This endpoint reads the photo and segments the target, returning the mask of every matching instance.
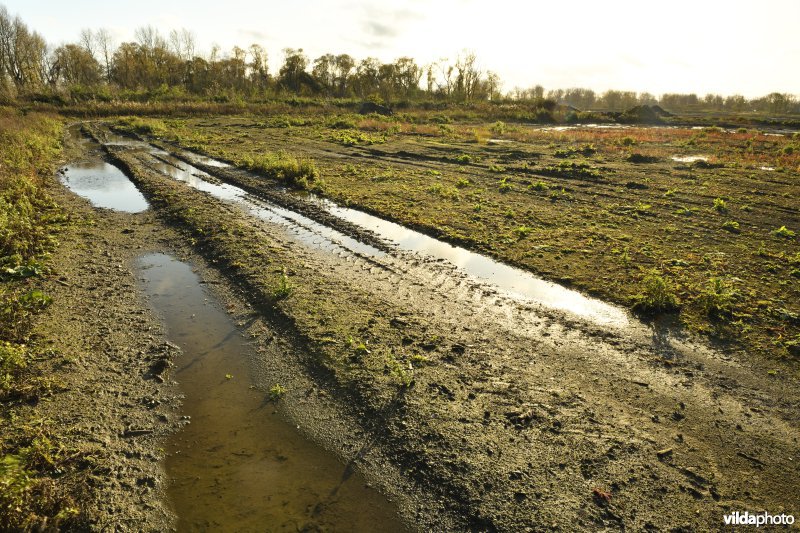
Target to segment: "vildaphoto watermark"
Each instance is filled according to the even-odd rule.
[[[769,525],[793,525],[795,521],[795,517],[790,514],[780,514],[772,515],[767,512],[759,513],[751,513],[747,511],[743,512],[736,511],[724,516],[724,525],[745,525],[759,527]]]

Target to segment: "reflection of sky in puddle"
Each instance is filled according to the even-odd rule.
[[[454,246],[396,224],[356,210],[341,207],[328,201],[321,201],[331,213],[360,226],[375,232],[380,236],[398,245],[399,249],[425,254],[434,258],[446,260],[477,279],[492,284],[514,296],[532,299],[550,307],[571,312],[578,315],[587,317],[599,323],[621,325],[627,323],[627,314],[622,310],[595,299],[588,298],[578,292],[538,278],[528,273],[459,247]]]
[[[73,192],[88,199],[95,206],[133,213],[144,211],[149,207],[144,197],[122,171],[113,165],[102,161],[94,161],[71,164],[65,167],[65,173],[62,180]]]
[[[303,243],[332,252],[339,251],[343,248],[356,252],[378,257],[386,254],[381,251],[299,214],[254,197],[238,187],[227,184],[217,184],[204,180],[212,178],[204,172],[175,158],[165,158],[169,163],[159,163],[154,166],[157,170],[194,188],[205,192],[217,198],[242,204],[252,214],[263,220],[286,226],[289,232]]]
[[[199,154],[192,152],[187,152],[191,159],[197,162],[211,167],[222,168],[229,168],[231,165],[215,159]]]
[[[709,157],[702,155],[695,156],[674,156],[670,158],[677,162],[690,163],[698,161],[708,161]]]

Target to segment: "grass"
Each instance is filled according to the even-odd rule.
[[[280,180],[290,186],[301,189],[310,189],[313,183],[319,176],[319,171],[312,159],[295,156],[279,149],[279,151],[244,157],[236,161],[238,165],[258,173]]]
[[[53,165],[61,150],[62,121],[54,116],[37,113],[20,114],[17,110],[0,107],[0,401],[0,413],[3,430],[0,437],[0,529],[11,531],[33,530],[45,523],[52,529],[81,529],[84,524],[79,517],[79,498],[64,486],[62,478],[70,469],[69,460],[58,444],[60,436],[47,434],[25,417],[15,415],[15,407],[23,403],[34,404],[52,391],[53,377],[41,375],[40,363],[52,357],[51,351],[41,348],[45,340],[30,338],[30,332],[35,316],[50,304],[51,298],[40,288],[40,278],[48,273],[48,255],[54,246],[56,235],[69,220],[46,192],[54,171]]]

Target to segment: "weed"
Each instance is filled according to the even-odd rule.
[[[795,236],[795,232],[789,229],[784,225],[777,229],[772,231],[772,235],[782,238],[793,239]]]
[[[593,144],[586,144],[582,146],[556,150],[554,154],[555,157],[564,158],[572,157],[578,155],[586,157],[595,154],[597,150]]]
[[[713,209],[718,212],[722,213],[726,213],[728,210],[727,204],[725,200],[721,198],[718,197],[714,199],[713,204]]]
[[[739,233],[741,232],[739,223],[736,221],[726,221],[722,226],[723,229],[732,233]]]
[[[281,399],[285,395],[286,391],[284,387],[279,384],[274,384],[269,390],[269,401],[277,401]]]
[[[499,165],[491,164],[489,167],[489,171],[492,172],[498,173],[502,173],[506,171],[505,167]]]
[[[539,191],[541,192],[546,191],[549,189],[549,185],[545,182],[540,180],[533,183],[528,186],[528,189],[534,191]]]
[[[513,232],[516,236],[518,240],[520,240],[528,236],[533,230],[533,228],[523,225],[521,225],[514,229]]]
[[[501,193],[505,193],[511,191],[513,186],[509,183],[505,177],[499,181],[498,188]]]
[[[281,300],[286,298],[292,294],[294,288],[288,277],[286,268],[284,267],[279,277],[276,287],[273,289],[272,294],[275,300]]]
[[[642,279],[642,290],[636,298],[634,309],[641,312],[646,313],[672,312],[679,308],[679,301],[673,289],[670,281],[662,276],[657,270],[652,270]]]
[[[708,282],[706,288],[702,291],[698,301],[701,308],[709,317],[718,318],[730,317],[732,313],[734,301],[738,294],[733,288],[731,283],[720,277],[713,277]]]
[[[496,121],[490,128],[490,130],[493,134],[498,135],[502,135],[506,133],[507,128],[505,123],[501,121]]]
[[[392,352],[387,352],[385,358],[385,362],[389,370],[395,377],[398,381],[402,389],[410,387],[413,381],[413,366],[409,363],[406,368],[395,356]]]
[[[455,186],[458,188],[464,188],[470,185],[470,181],[465,178],[461,178],[456,182]]]
[[[471,155],[467,154],[462,154],[457,157],[456,158],[456,162],[463,164],[468,164],[472,162],[473,161],[473,157]]]
[[[577,163],[573,161],[563,161],[556,165],[547,166],[543,168],[541,172],[546,175],[582,179],[599,179],[601,175],[598,169],[584,163]]]

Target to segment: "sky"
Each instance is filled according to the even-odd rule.
[[[283,48],[302,48],[311,60],[326,53],[347,53],[359,60],[372,55],[385,63],[407,55],[423,65],[445,58],[451,61],[466,50],[476,53],[480,70],[491,70],[500,76],[504,91],[541,85],[546,89],[584,87],[600,92],[611,89],[662,94],[666,92],[758,96],[775,91],[800,95],[800,0],[574,0],[570,1],[452,0],[260,0],[256,1],[234,0],[0,0],[12,15],[17,14],[52,45],[77,41],[81,28],[109,28],[117,43],[134,40],[134,29],[151,24],[167,36],[170,30],[185,28],[194,32],[199,52],[208,53],[214,43],[227,52],[235,45],[245,48],[254,43],[264,46],[269,55],[270,72],[275,73],[283,60]]]

